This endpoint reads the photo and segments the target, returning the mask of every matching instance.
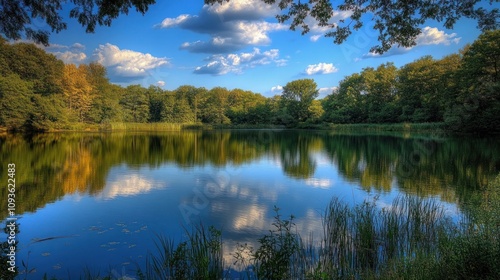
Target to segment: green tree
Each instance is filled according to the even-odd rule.
[[[199,122],[200,114],[200,105],[203,101],[203,99],[206,95],[207,91],[205,88],[197,88],[193,86],[183,85],[176,89],[175,91],[177,98],[183,98],[187,100],[193,114],[193,119],[188,121],[194,123]]]
[[[290,30],[302,29],[302,35],[310,31],[308,19],[313,18],[319,26],[332,28],[324,37],[332,37],[337,44],[343,43],[352,32],[360,29],[363,25],[364,15],[368,15],[374,24],[373,28],[378,31],[380,45],[372,47],[372,51],[380,53],[387,51],[394,45],[409,47],[416,45],[416,38],[421,32],[421,26],[429,20],[443,22],[445,27],[451,29],[457,20],[463,17],[476,20],[479,28],[483,30],[492,30],[500,27],[500,13],[498,8],[485,9],[481,0],[458,1],[454,0],[433,1],[421,0],[397,1],[351,0],[340,1],[335,9],[331,1],[327,0],[296,1],[292,0],[260,0],[268,4],[277,4],[284,13],[275,17],[282,23],[290,21]],[[350,11],[350,20],[334,22],[330,21],[339,14],[333,11]],[[205,4],[223,3],[231,0],[205,0]],[[489,0],[490,4],[499,0]]]
[[[63,18],[60,14],[63,6],[68,1],[60,0],[4,0],[0,2],[0,33],[5,34],[6,38],[16,40],[21,39],[23,33],[29,41],[30,40],[47,45],[49,40],[49,32],[43,29],[35,29],[32,20],[41,20],[45,22],[52,31],[57,33],[67,28],[67,25]],[[84,1],[80,0],[71,0],[73,7],[68,15],[72,18],[76,18],[79,23],[84,27],[88,33],[93,33],[97,25],[101,25],[110,26],[113,19],[117,18],[120,14],[127,14],[132,7],[137,11],[143,14],[147,11],[149,6],[155,3],[155,0],[131,0],[111,1],[89,0]]]
[[[447,108],[446,116],[445,120],[451,129],[460,131],[485,133],[500,132],[500,30],[484,32],[465,52],[462,60],[462,64],[457,76],[459,87],[459,92],[454,103]]]
[[[354,73],[340,81],[338,89],[334,90],[332,94],[323,99],[322,104],[325,111],[324,120],[328,122],[339,123],[358,123],[366,121],[365,106],[364,84],[362,76],[358,73]]]
[[[5,44],[2,47],[2,52],[8,64],[8,68],[10,72],[19,75],[20,78],[26,81],[32,82],[34,93],[45,95],[62,93],[62,83],[61,85],[64,67],[64,63],[53,55],[47,53],[33,44],[23,43],[19,43],[11,45]]]
[[[452,98],[450,91],[455,91],[455,76],[460,65],[460,59],[458,55],[452,55],[437,61],[430,56],[425,56],[413,62],[407,64],[400,69],[398,76],[398,86],[399,106],[401,109],[400,121],[419,122],[442,122],[444,117],[444,111],[448,99]]]
[[[180,97],[176,98],[175,103],[173,109],[173,118],[175,123],[193,123],[195,118],[194,116],[194,112],[192,111],[190,107],[187,99],[182,97]]]
[[[0,125],[10,130],[14,130],[21,129],[29,118],[29,115],[34,109],[31,102],[31,97],[33,94],[32,87],[30,83],[22,80],[17,74],[11,74],[6,76],[0,76]]]
[[[367,115],[368,117],[367,121],[370,123],[375,123],[396,122],[398,114],[397,109],[394,103],[396,94],[396,85],[397,69],[392,62],[378,66],[376,69],[370,68],[365,68],[362,73],[362,75],[366,96]]]
[[[129,85],[125,90],[124,94],[120,100],[120,104],[123,109],[123,121],[128,122],[133,122],[144,123],[148,121],[149,117],[149,102],[147,94],[147,90],[139,85]]]
[[[165,103],[164,92],[160,87],[154,86],[150,86],[147,91],[147,93],[149,101],[149,114],[150,116],[148,121],[151,122],[160,122],[164,120]]]
[[[306,121],[309,117],[309,108],[311,105],[313,100],[317,97],[319,93],[315,81],[311,79],[300,79],[287,83],[287,85],[283,87],[282,100],[284,107],[289,115],[297,122],[302,122]]]
[[[312,122],[313,123],[319,123],[323,116],[324,112],[324,110],[322,106],[321,101],[317,100],[313,100],[311,105],[309,106],[308,111],[309,117],[308,121]]]
[[[220,87],[216,87],[207,92],[207,97],[203,105],[203,109],[202,121],[206,123],[221,124],[226,124],[230,123],[230,119],[228,118],[226,114],[228,107],[228,101],[229,91],[225,88]]]
[[[26,123],[26,129],[33,131],[44,131],[58,129],[62,129],[66,127],[68,123],[67,117],[69,114],[66,108],[64,97],[62,94],[56,94],[46,95],[34,94],[31,99],[34,109],[30,112],[28,121]]]
[[[119,121],[119,107],[120,93],[123,89],[116,85],[111,84],[107,76],[106,68],[98,63],[93,62],[87,65],[79,65],[86,69],[86,77],[92,88],[92,103],[90,109],[85,115],[85,120],[92,123],[104,124],[113,121]]]

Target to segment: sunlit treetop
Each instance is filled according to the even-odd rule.
[[[443,23],[444,27],[451,29],[459,18],[463,17],[476,20],[478,28],[483,31],[497,29],[500,25],[500,9],[491,7],[500,0],[491,0],[487,1],[473,0],[408,0],[404,1],[386,0],[347,0],[341,1],[319,0],[300,1],[290,0],[260,0],[268,4],[276,4],[283,12],[275,17],[281,23],[289,22],[291,30],[301,29],[303,34],[309,33],[310,28],[308,19],[313,18],[319,27],[329,27],[330,31],[326,33],[324,37],[331,37],[337,45],[343,43],[353,31],[359,30],[364,24],[362,20],[364,15],[371,16],[371,20],[374,24],[373,28],[379,32],[378,39],[380,44],[372,47],[371,52],[382,53],[388,50],[394,45],[405,47],[411,47],[416,45],[416,38],[421,32],[420,26],[428,20],[435,20]],[[350,18],[336,22],[331,22],[336,10],[350,12]],[[232,0],[205,0],[206,4],[221,4]]]

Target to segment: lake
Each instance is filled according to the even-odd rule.
[[[0,176],[3,187],[8,181],[8,164],[15,163],[16,201],[15,213],[19,223],[17,262],[19,269],[32,271],[27,279],[41,279],[44,274],[61,278],[79,278],[85,270],[110,272],[115,278],[134,275],[138,266],[143,268],[148,252],[154,252],[157,235],[169,236],[178,242],[195,225],[212,225],[222,230],[225,257],[229,264],[238,243],[248,243],[258,248],[257,240],[272,228],[275,205],[283,216],[295,215],[298,232],[304,236],[321,237],[321,219],[324,209],[334,196],[352,205],[374,199],[378,207],[386,207],[401,193],[439,200],[451,218],[456,218],[461,214],[460,204],[500,173],[500,142],[498,138],[474,138],[400,134],[340,134],[322,131],[262,130],[224,130],[216,131],[78,133],[53,133],[30,136],[0,135]],[[1,225],[7,224],[8,189],[1,187]]]

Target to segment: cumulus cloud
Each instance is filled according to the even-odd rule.
[[[278,66],[283,66],[287,61],[279,58],[279,49],[272,49],[268,51],[261,52],[260,48],[254,48],[252,52],[243,52],[238,54],[218,55],[213,55],[206,59],[207,64],[195,68],[194,73],[196,74],[200,74],[223,75],[229,73],[234,73],[238,74],[242,73],[244,69],[253,68],[257,66],[270,64],[273,63]]]
[[[87,56],[85,53],[81,52],[75,52],[67,51],[65,52],[55,52],[53,53],[57,58],[62,60],[64,63],[69,64],[78,64],[86,62]]]
[[[448,34],[443,31],[437,28],[428,26],[423,28],[421,34],[418,35],[416,39],[416,46],[412,47],[408,47],[394,46],[386,52],[382,54],[374,53],[370,53],[363,55],[363,58],[384,57],[403,54],[406,53],[415,47],[427,45],[445,45],[447,46],[453,43],[458,44],[462,37],[457,37],[457,34],[455,33]]]
[[[155,84],[160,87],[166,86],[164,85],[166,84],[165,81],[159,81]]]
[[[279,85],[275,86],[274,85],[271,89],[271,92],[274,93],[281,93],[283,90],[283,86]]]
[[[452,43],[458,44],[461,38],[462,37],[457,37],[456,33],[447,34],[443,31],[436,28],[431,27],[427,26],[428,27],[423,28],[421,34],[419,34],[416,40],[417,45],[438,45],[442,44],[445,45],[449,45]]]
[[[211,5],[205,5],[198,15],[188,15],[184,14],[174,18],[167,18],[155,26],[158,28],[171,28],[176,27],[197,33],[210,35],[210,39],[205,41],[185,42],[179,48],[196,53],[208,53],[217,54],[234,52],[248,46],[268,45],[271,41],[268,34],[274,31],[288,29],[286,25],[268,22],[263,19],[275,14],[277,10],[259,0],[233,0],[228,3]]]
[[[85,46],[79,43],[75,43],[70,46],[57,44],[51,44],[46,47],[40,45],[40,47],[53,54],[59,59],[61,59],[64,63],[69,64],[76,64],[85,63],[87,59],[87,55],[83,51],[85,50]]]
[[[308,66],[305,71],[305,74],[309,75],[322,74],[327,74],[337,72],[338,70],[333,64],[329,63],[317,63],[319,64],[308,65]]]
[[[132,80],[142,78],[148,76],[149,71],[155,70],[160,67],[169,65],[169,60],[164,57],[155,57],[148,53],[143,53],[124,49],[122,50],[116,46],[108,43],[104,45],[100,45],[94,52],[93,56],[96,61],[102,65],[108,68],[112,77],[119,79]]]

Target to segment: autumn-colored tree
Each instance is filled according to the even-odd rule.
[[[92,91],[93,89],[91,83],[87,79],[87,68],[82,65],[78,67],[73,64],[66,64],[64,70],[62,83],[64,94],[65,95],[68,108],[76,117],[78,121],[83,121],[84,114],[90,110],[92,102]]]

